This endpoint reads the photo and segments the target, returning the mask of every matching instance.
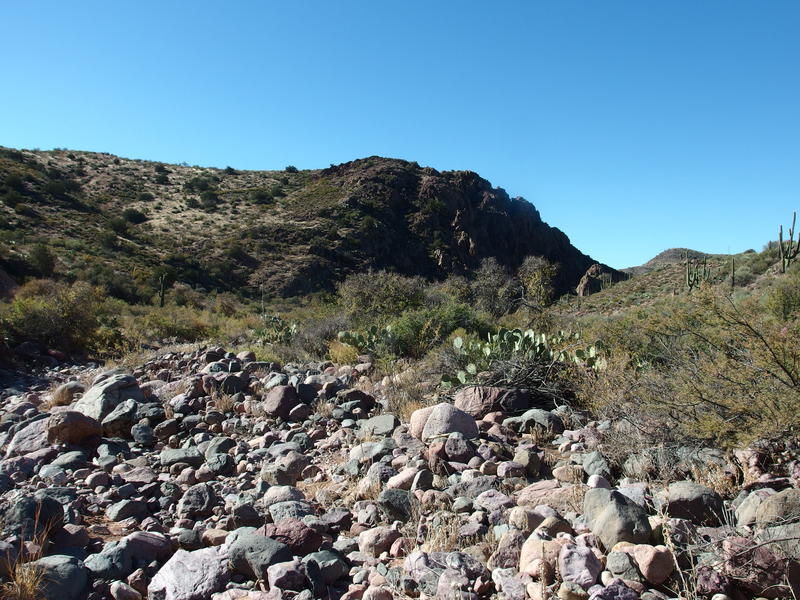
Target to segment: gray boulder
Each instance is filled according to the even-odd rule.
[[[722,498],[712,489],[692,481],[687,480],[672,483],[664,490],[657,494],[654,500],[657,509],[665,511],[672,518],[686,519],[698,525],[715,526],[722,524],[724,508]]]
[[[145,401],[144,394],[133,376],[122,373],[112,373],[105,377],[101,375],[95,383],[72,408],[74,410],[101,422],[107,416],[121,403],[130,400],[141,403]]]
[[[51,555],[29,563],[30,567],[41,572],[42,576],[42,586],[40,590],[42,600],[76,600],[85,597],[88,580],[87,570],[82,562],[75,557],[64,555]]]
[[[193,519],[205,518],[210,517],[218,501],[218,497],[210,483],[199,483],[188,488],[180,500],[177,507],[177,513],[179,517]]]
[[[421,437],[422,441],[427,441],[433,438],[456,432],[460,433],[466,438],[476,438],[478,435],[478,428],[475,420],[472,416],[465,412],[448,403],[441,403],[434,406],[428,415],[421,433]]]
[[[137,402],[131,399],[119,403],[101,422],[104,436],[115,437],[130,438],[130,430],[136,421],[136,415],[138,408]]]
[[[586,493],[584,500],[584,514],[590,529],[600,540],[605,548],[609,550],[617,543],[623,541],[639,544],[648,543],[652,532],[646,511],[640,506],[616,490],[610,490],[602,488],[591,488]]]
[[[229,563],[232,569],[252,579],[267,579],[267,568],[274,564],[291,561],[293,557],[291,551],[288,546],[273,539],[257,533],[246,528],[233,531],[226,540],[225,546],[227,550]]]

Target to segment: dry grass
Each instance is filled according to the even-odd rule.
[[[0,586],[0,591],[4,600],[43,600],[42,590],[44,582],[44,573],[41,568],[28,564],[22,564],[16,561],[15,564],[9,564],[10,581],[5,583]]]
[[[334,340],[329,342],[328,351],[330,357],[333,362],[338,365],[351,365],[357,362],[359,353],[357,349],[351,345]]]
[[[230,413],[234,410],[235,402],[232,395],[218,392],[212,396],[213,407],[218,411],[224,414]]]
[[[14,558],[8,557],[4,565],[8,581],[0,585],[0,596],[4,600],[43,600],[43,587],[45,582],[43,569],[30,563],[42,558],[46,546],[50,531],[49,525],[34,534],[31,540],[32,544],[26,545],[23,539],[19,545],[20,551]],[[34,533],[39,523],[41,506],[38,507],[34,522]],[[35,550],[27,550],[31,547]]]

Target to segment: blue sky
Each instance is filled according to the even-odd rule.
[[[0,51],[4,57],[0,93],[0,146],[48,149],[56,147],[109,152],[126,157],[245,169],[316,168],[374,154],[403,158],[441,169],[469,169],[536,205],[547,222],[562,229],[580,249],[616,267],[640,264],[667,247],[687,246],[711,253],[760,248],[800,206],[800,7],[797,1],[622,1],[480,2],[476,1],[158,2],[33,1],[0,3]]]

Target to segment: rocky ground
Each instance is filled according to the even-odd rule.
[[[774,454],[752,447],[729,457],[717,450],[680,448],[631,452],[622,462],[608,460],[610,439],[619,447],[622,424],[591,421],[586,414],[542,404],[527,390],[469,387],[457,391],[452,399],[416,409],[405,424],[392,412],[391,383],[373,376],[367,357],[358,365],[282,365],[255,361],[252,353],[233,354],[216,348],[162,355],[130,373],[80,367],[52,368],[38,378],[17,378],[5,389],[0,415],[1,568],[7,598],[21,597],[12,587],[33,572],[42,576],[41,597],[52,599],[178,600],[462,598],[642,600],[705,596],[720,600],[753,597],[790,597],[798,591],[800,547],[800,470],[788,441]],[[667,466],[675,479],[657,483],[651,477]]]

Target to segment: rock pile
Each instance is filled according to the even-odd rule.
[[[49,395],[35,389],[7,395],[0,410],[0,493],[2,562],[34,564],[44,574],[43,596],[49,599],[181,600],[296,599],[390,600],[395,597],[481,599],[667,599],[687,593],[687,577],[698,594],[724,599],[758,595],[778,597],[792,593],[800,555],[800,494],[796,479],[758,472],[760,463],[744,452],[738,460],[754,473],[732,502],[687,477],[695,463],[727,465],[724,455],[679,449],[671,460],[685,477],[668,485],[648,484],[644,466],[666,458],[655,451],[630,455],[620,479],[603,453],[603,438],[615,424],[591,421],[573,411],[541,408],[527,391],[464,387],[451,400],[417,408],[406,424],[389,410],[392,405],[383,383],[370,380],[371,365],[282,365],[256,361],[254,353],[208,349],[162,355],[132,372],[100,371],[85,388],[72,381],[52,394],[69,402],[48,406]]]

